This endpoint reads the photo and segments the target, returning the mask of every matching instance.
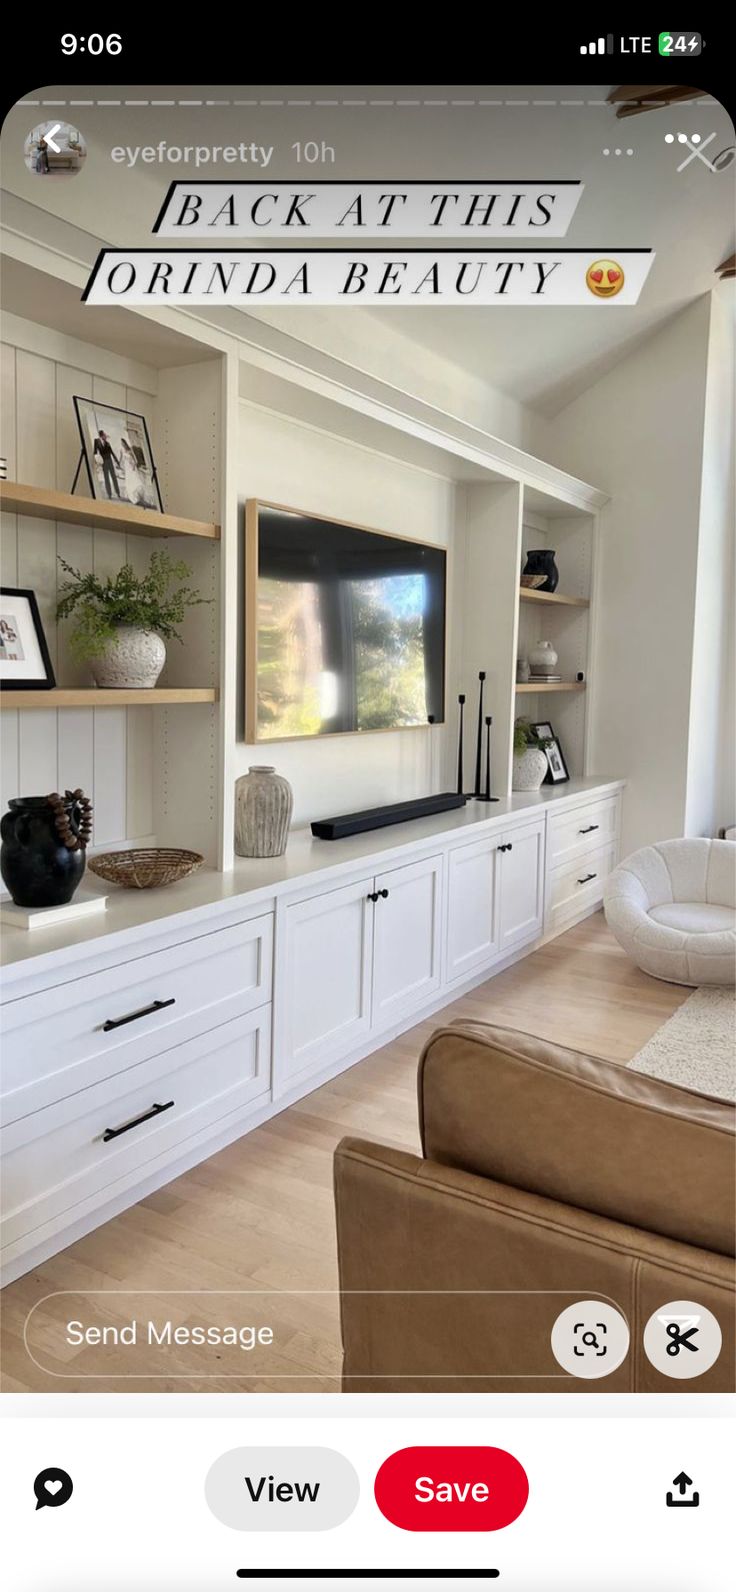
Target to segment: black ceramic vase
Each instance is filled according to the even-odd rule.
[[[553,593],[556,589],[559,581],[559,573],[555,561],[555,551],[547,549],[528,550],[526,564],[522,574],[529,575],[545,575],[544,584],[536,589]]]
[[[91,805],[81,791],[58,796],[19,797],[9,800],[9,809],[0,820],[0,873],[14,903],[20,907],[37,908],[65,905],[70,901],[84,874],[86,863],[85,850],[90,828]]]

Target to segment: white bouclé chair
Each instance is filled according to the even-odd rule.
[[[620,944],[642,970],[662,980],[689,985],[733,985],[736,981],[736,842],[699,838],[670,840],[642,848],[623,861],[610,875],[604,891],[605,919]]]

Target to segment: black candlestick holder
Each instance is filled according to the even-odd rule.
[[[459,713],[459,728],[458,751],[457,774],[457,794],[462,796],[464,781],[464,748],[463,741],[464,719],[464,708],[466,700],[466,694],[462,693],[458,695]]]
[[[491,795],[491,733],[493,720],[491,715],[485,716],[486,738],[485,777],[485,789],[483,793],[476,793],[474,799],[488,803],[499,800]]]

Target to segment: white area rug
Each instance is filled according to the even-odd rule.
[[[700,987],[694,992],[627,1065],[631,1069],[677,1085],[731,1101],[736,1100],[736,994],[732,988]]]

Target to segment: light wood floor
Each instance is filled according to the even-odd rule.
[[[417,1151],[416,1064],[423,1043],[440,1021],[463,1017],[498,1021],[624,1064],[688,996],[688,990],[656,981],[637,970],[615,943],[599,913],[417,1026],[281,1114],[81,1240],[5,1290],[3,1297],[2,1385],[5,1392],[131,1391],[337,1391],[340,1366],[336,1259],[332,1193],[332,1153],[343,1134],[360,1134]],[[40,1333],[37,1316],[33,1344],[43,1343],[44,1372],[31,1360],[23,1341],[24,1322],[34,1304],[52,1291],[72,1289],[152,1290],[273,1290],[265,1318],[274,1323],[278,1353],[268,1353],[269,1376],[238,1380],[176,1381],[176,1372],[191,1368],[169,1350],[169,1379],[90,1381],[74,1376],[75,1349],[60,1345],[50,1315]],[[108,1350],[105,1361],[112,1378],[129,1371],[131,1351]],[[217,1320],[221,1306],[197,1302],[196,1319]],[[168,1311],[178,1322],[195,1319],[190,1300]],[[295,1298],[284,1290],[316,1290]],[[128,1299],[120,1316],[131,1313]]]

